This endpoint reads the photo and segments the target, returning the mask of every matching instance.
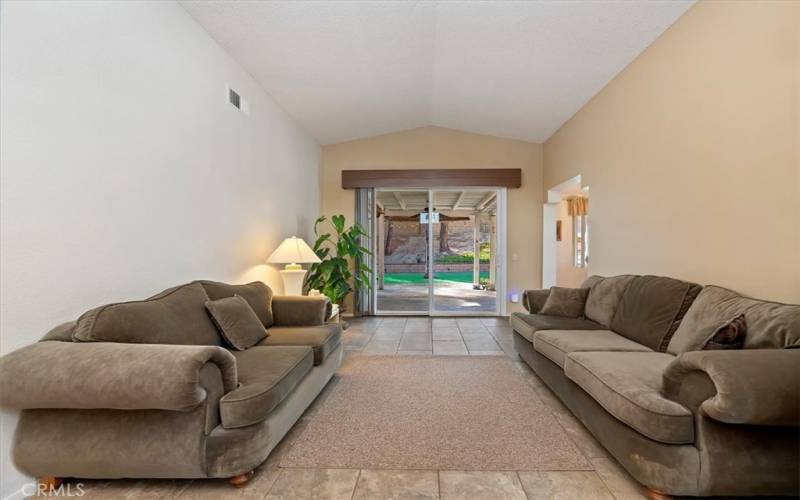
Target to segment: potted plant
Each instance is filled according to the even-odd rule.
[[[340,214],[332,216],[329,221],[325,216],[319,217],[315,222],[314,231],[317,238],[314,244],[313,249],[321,261],[312,265],[309,270],[306,282],[307,289],[317,289],[329,298],[332,303],[339,305],[340,311],[344,311],[344,300],[351,292],[360,290],[363,286],[372,289],[371,280],[372,269],[364,263],[366,256],[372,253],[361,245],[361,238],[369,235],[359,223],[346,228],[345,216]],[[319,229],[321,224],[326,222],[334,230],[334,234],[328,232],[320,234]]]

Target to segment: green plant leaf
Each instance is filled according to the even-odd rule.
[[[321,216],[317,218],[314,225],[314,231],[315,235],[318,234],[318,225],[327,220],[326,216]]]
[[[368,237],[369,235],[365,228],[359,224],[354,224],[351,229],[358,235]]]
[[[340,235],[344,232],[345,220],[344,215],[335,215],[330,218],[338,234]]]
[[[371,276],[374,272],[364,262],[366,256],[372,255],[371,251],[361,243],[369,236],[366,230],[358,224],[346,228],[346,220],[343,214],[332,215],[329,220],[324,215],[315,220],[314,231],[317,236],[313,249],[321,261],[310,266],[306,281],[306,288],[316,288],[331,299],[333,303],[341,305],[348,295],[358,289],[365,288],[372,289]],[[335,231],[335,235],[328,233],[320,234],[320,225],[328,220]]]
[[[327,233],[325,234],[319,235],[319,236],[315,242],[313,249],[315,253],[322,248],[322,246],[326,241],[330,241],[331,237],[331,235]]]

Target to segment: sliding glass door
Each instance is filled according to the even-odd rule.
[[[448,189],[432,191],[433,220],[431,226],[431,261],[433,265],[431,314],[498,314],[496,275],[497,258],[496,227],[498,189]]]
[[[430,289],[428,277],[428,226],[422,222],[421,214],[426,213],[429,205],[429,190],[389,189],[376,189],[375,197],[376,223],[374,253],[376,257],[375,283],[376,299],[376,314],[427,314],[429,310],[430,296]]]
[[[375,191],[374,243],[375,257],[375,309],[377,314],[484,315],[502,314],[504,280],[502,271],[504,230],[505,190],[493,188],[403,189],[382,189]]]

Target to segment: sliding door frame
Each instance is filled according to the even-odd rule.
[[[429,279],[428,292],[428,309],[415,311],[383,311],[379,309],[378,293],[377,272],[372,272],[372,286],[374,309],[375,316],[428,316],[430,309],[430,298],[431,288]],[[431,202],[430,198],[431,190],[425,187],[420,188],[404,187],[393,188],[383,187],[374,187],[373,206],[373,213],[377,208],[378,192],[410,192],[419,193],[423,192],[427,193],[428,201],[428,208],[430,211]],[[373,217],[374,221],[372,234],[375,236],[372,240],[371,250],[376,257],[381,247],[378,241],[378,217]],[[431,236],[430,227],[426,228],[428,239]],[[385,265],[384,259],[377,259],[375,260],[381,262]],[[430,258],[430,253],[427,257]]]
[[[375,214],[378,191],[389,191],[427,192],[429,214],[433,213],[434,205],[434,193],[438,191],[485,191],[490,190],[496,192],[496,216],[495,274],[496,278],[495,285],[495,311],[488,312],[474,311],[436,311],[434,298],[434,272],[435,262],[433,248],[433,224],[429,222],[426,226],[428,247],[427,256],[431,271],[428,278],[428,311],[382,311],[378,309],[377,284],[377,272],[372,273],[372,297],[376,315],[387,316],[406,316],[421,315],[434,317],[439,316],[505,316],[507,312],[506,290],[507,270],[506,260],[507,254],[507,187],[460,187],[448,186],[422,188],[400,187],[396,188],[386,187],[375,188],[374,192],[372,209]],[[373,217],[372,238],[371,249],[376,256],[380,248],[377,229],[378,217]],[[376,262],[384,260],[375,258]],[[479,252],[479,247],[473,250]]]

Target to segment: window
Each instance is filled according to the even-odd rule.
[[[581,215],[579,216],[573,216],[573,239],[574,261],[574,267],[581,268],[586,267],[588,262],[588,230],[587,215]]]

